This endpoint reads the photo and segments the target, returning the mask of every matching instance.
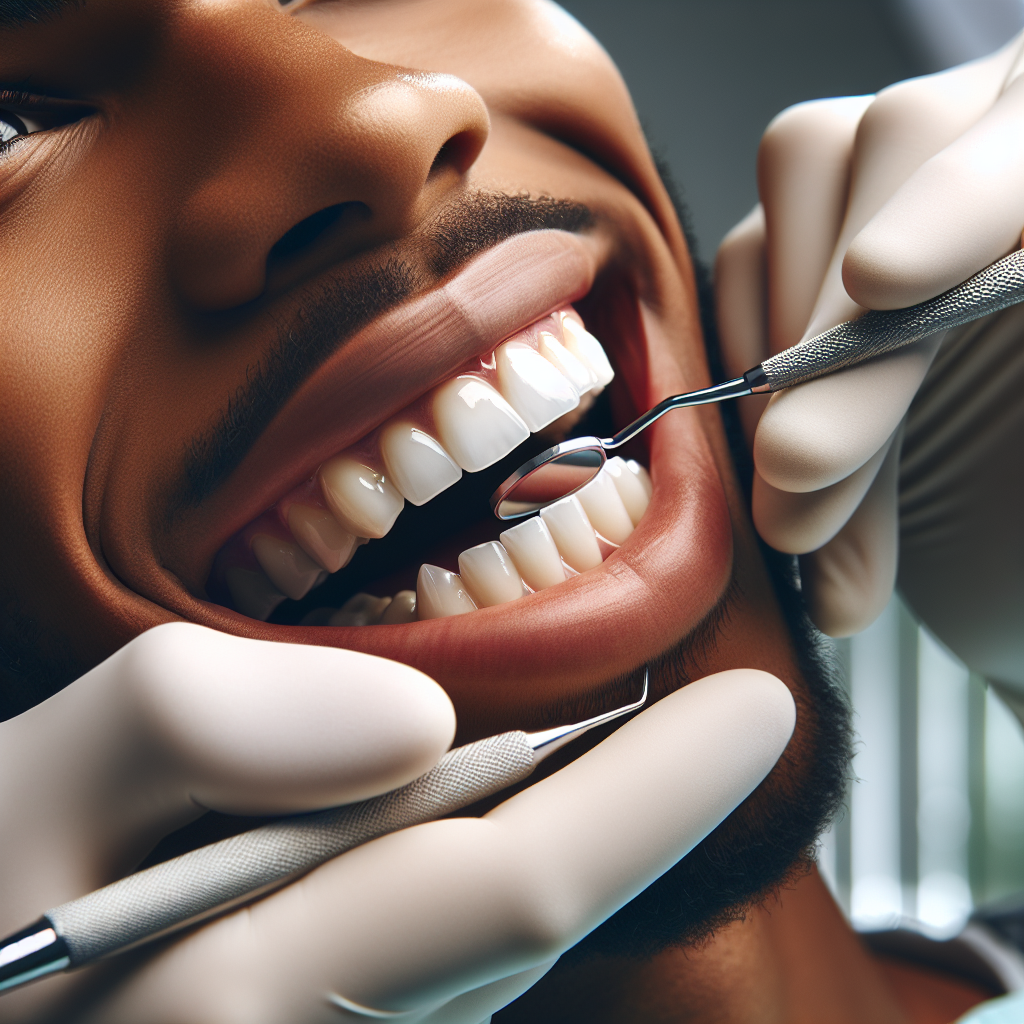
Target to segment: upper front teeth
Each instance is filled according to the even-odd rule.
[[[363,539],[345,530],[331,513],[325,509],[293,503],[287,511],[287,523],[295,539],[305,552],[328,572],[332,574],[348,564]]]
[[[264,619],[284,597],[301,598],[328,573],[346,566],[361,543],[387,535],[407,500],[421,506],[458,481],[463,471],[476,472],[496,463],[528,437],[578,407],[582,395],[611,381],[613,372],[601,344],[568,313],[560,311],[498,346],[491,358],[445,382],[363,440],[357,449],[340,453],[321,465],[315,483],[300,486],[235,538],[233,551],[248,545],[264,573],[263,582],[249,580],[254,571],[228,560],[239,571],[221,576],[230,591],[235,608]],[[565,578],[565,564],[580,572],[600,562],[600,548],[586,519],[589,511],[600,533],[615,545],[626,535],[626,521],[637,522],[636,508],[647,505],[642,484],[626,470],[622,509],[609,502],[610,485],[545,513],[545,520],[512,528],[509,550],[497,543],[467,552],[471,587],[463,588],[457,574],[437,570],[422,581],[431,593],[420,596],[420,615],[445,614],[511,599],[523,593],[523,578],[531,589],[541,589]],[[500,587],[475,568],[477,564],[508,567],[506,590]],[[294,544],[277,536],[284,527],[294,539]]]
[[[593,370],[597,378],[597,384],[603,388],[614,378],[614,372],[601,344],[576,321],[567,315],[562,315],[562,321],[564,344],[569,351]]]
[[[346,530],[358,536],[378,539],[386,535],[404,506],[403,496],[385,475],[348,456],[342,455],[331,459],[321,467],[319,478],[323,495],[334,515]]]
[[[532,433],[540,430],[579,405],[580,393],[573,384],[554,364],[529,345],[519,342],[508,342],[497,350],[496,361],[500,389]]]
[[[414,505],[421,506],[462,478],[462,470],[435,438],[407,421],[397,420],[388,424],[381,433],[381,452],[386,468],[399,492]]]
[[[434,396],[433,409],[441,440],[455,461],[468,472],[477,472],[493,464],[511,451],[530,435],[528,427],[508,402],[488,383],[475,376],[467,375],[457,377],[438,388]]]
[[[540,354],[558,368],[572,383],[581,394],[598,384],[598,375],[571,352],[549,332],[541,332],[538,338],[538,350]]]
[[[295,544],[266,534],[257,534],[252,541],[252,551],[266,574],[274,585],[289,598],[300,599],[327,576],[326,572]]]

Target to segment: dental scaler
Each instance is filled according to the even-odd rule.
[[[622,446],[671,410],[720,402],[749,395],[776,392],[897,350],[939,331],[950,329],[1024,301],[1024,250],[1017,250],[951,290],[915,306],[887,311],[870,311],[776,354],[735,379],[711,387],[665,399],[610,438],[586,437],[570,439],[545,451],[524,464],[502,483],[489,500],[497,518],[507,520],[529,515],[585,486],[601,469],[608,451]]]
[[[426,774],[402,787],[366,801],[274,822],[173,858],[48,911],[38,922],[0,942],[0,993],[52,973],[76,969],[171,933],[251,901],[285,885],[344,852],[383,835],[445,816],[525,780],[545,757],[591,729],[641,709],[648,697],[648,673],[645,669],[643,692],[638,701],[585,721],[538,732],[511,731],[451,750]]]

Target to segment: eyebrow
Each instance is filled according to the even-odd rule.
[[[0,29],[13,29],[58,18],[72,8],[83,6],[84,0],[0,0]]]

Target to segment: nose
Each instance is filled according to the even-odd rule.
[[[406,235],[460,186],[487,139],[490,124],[483,100],[468,84],[452,76],[414,71],[361,58],[313,28],[265,5],[238,3],[188,5],[194,14],[180,25],[166,54],[176,63],[175,79],[191,82],[178,104],[197,103],[187,141],[187,160],[178,155],[187,184],[170,245],[171,280],[181,298],[194,309],[209,311],[230,309],[257,298],[269,287],[282,287],[344,257]]]

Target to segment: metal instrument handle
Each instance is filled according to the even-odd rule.
[[[515,730],[455,749],[446,754],[432,770],[405,786],[366,801],[275,822],[173,858],[48,911],[45,916],[66,945],[72,969],[184,927],[280,887],[341,853],[385,834],[444,816],[527,778],[534,769],[536,756],[528,734]]]
[[[774,392],[899,349],[937,332],[959,326],[1024,300],[1024,250],[1017,250],[961,284],[934,298],[904,309],[868,312],[853,321],[846,322],[770,357],[761,364],[770,391]]]

